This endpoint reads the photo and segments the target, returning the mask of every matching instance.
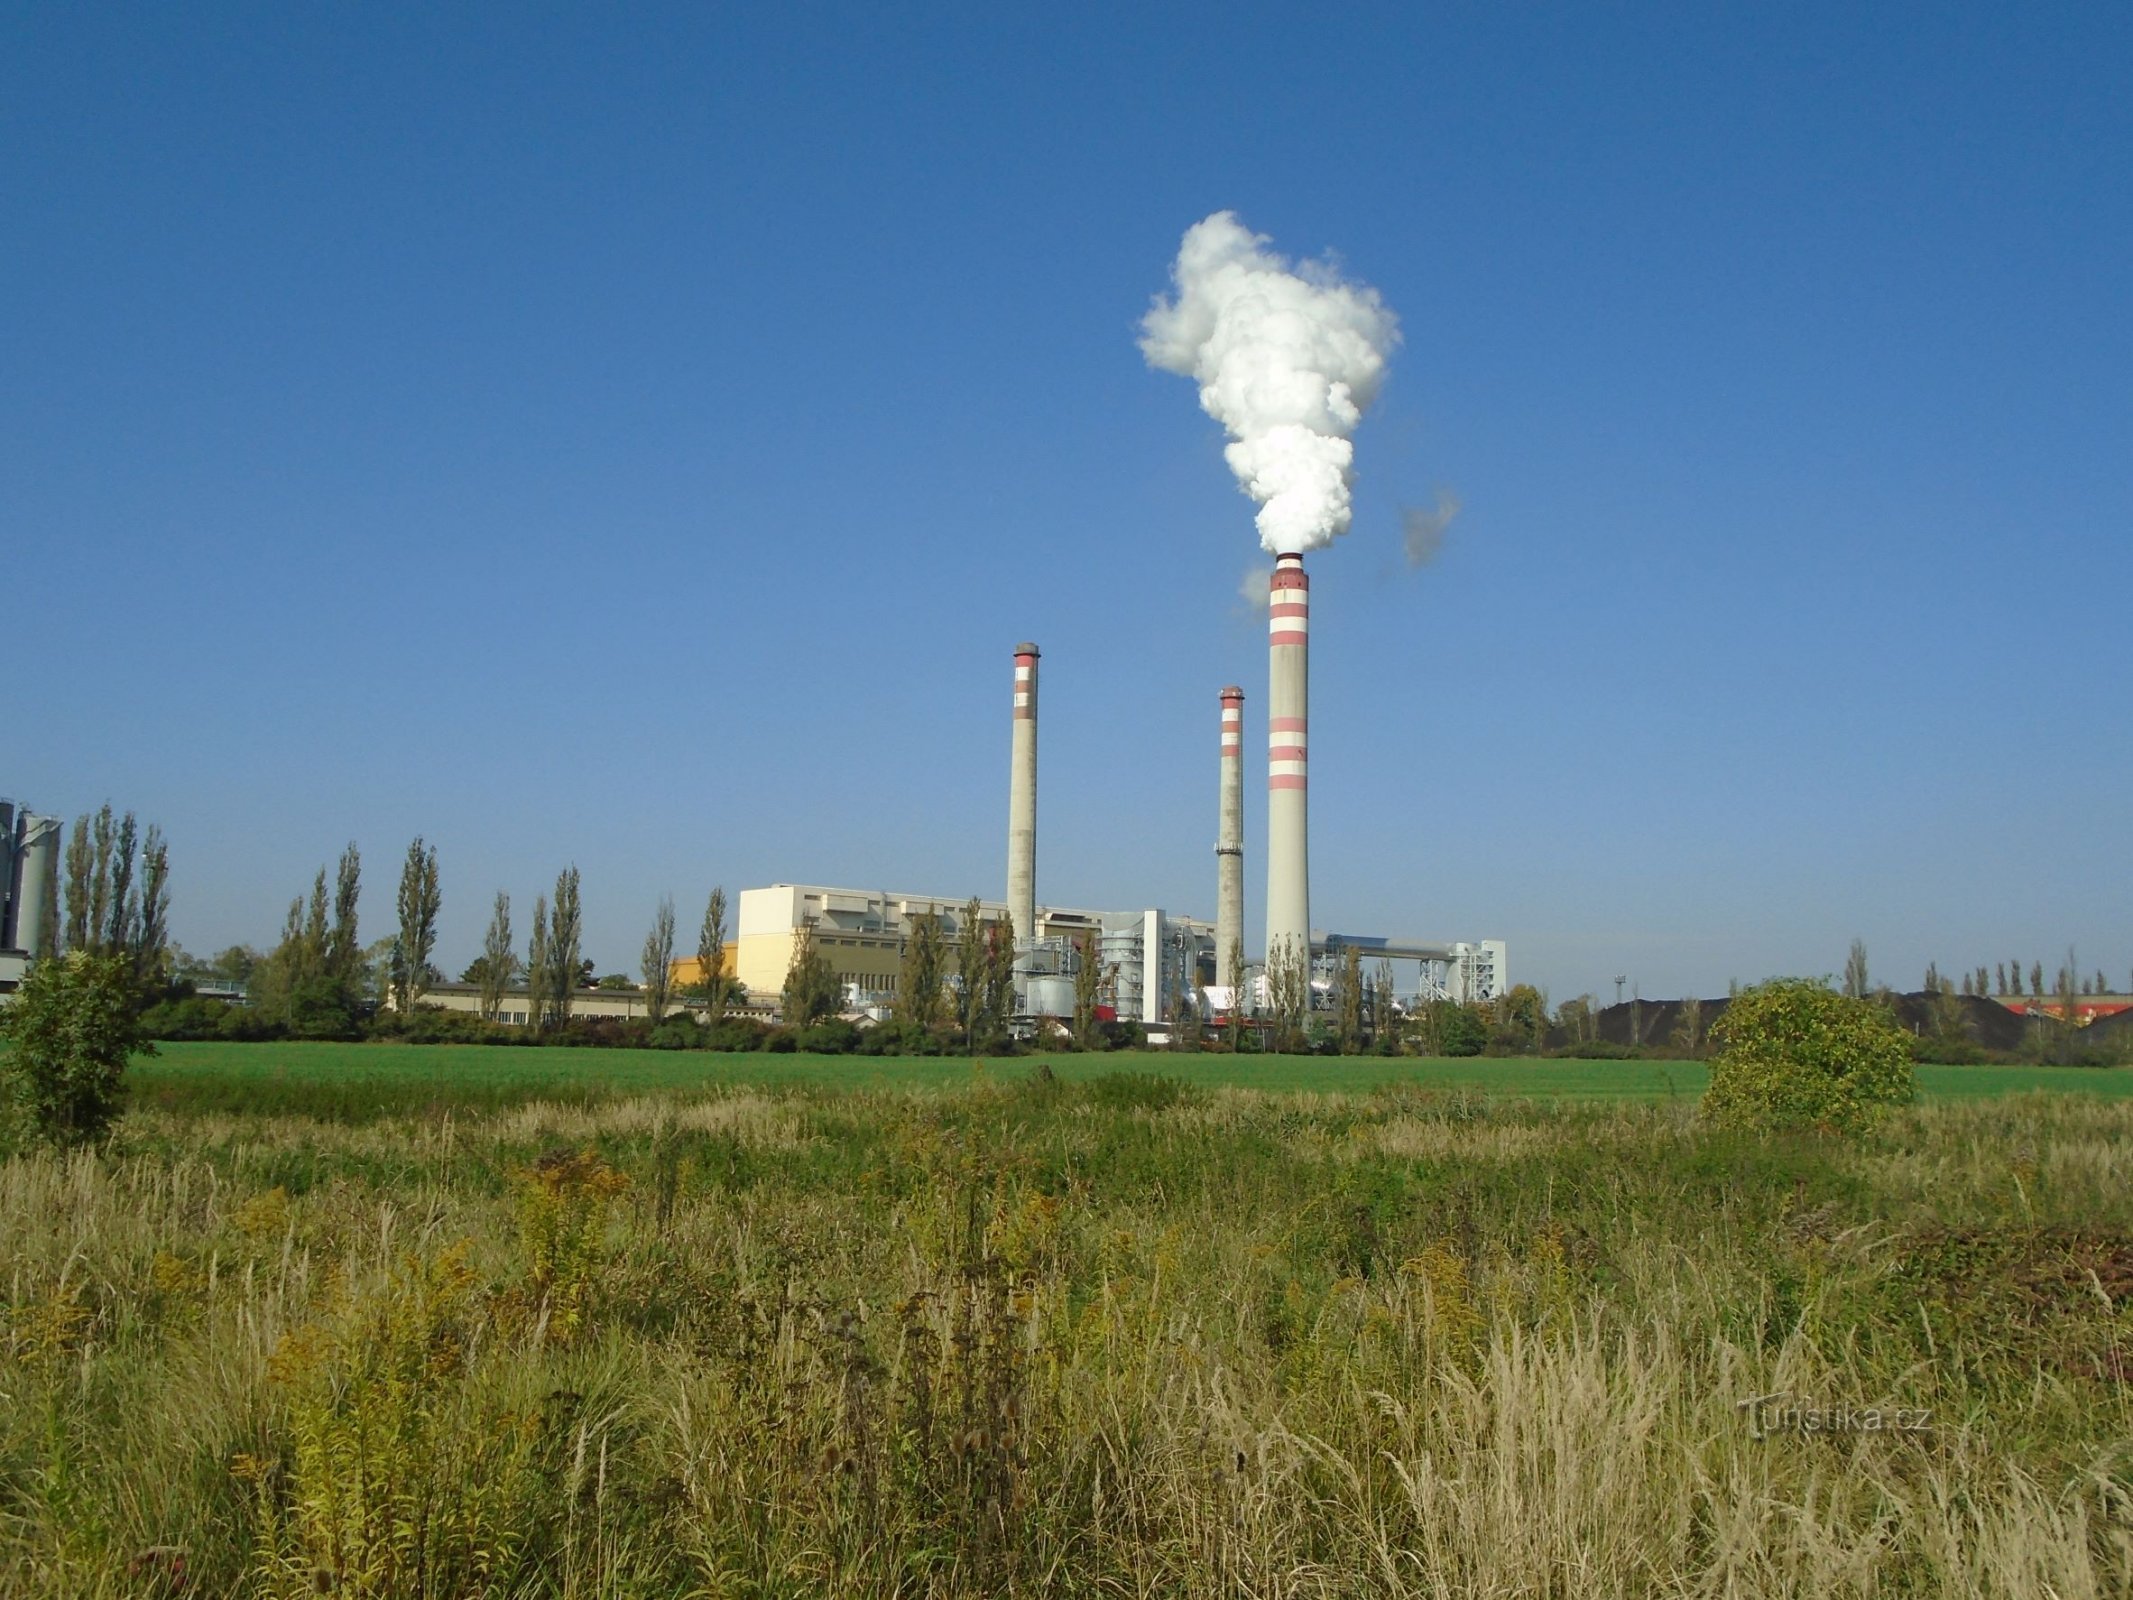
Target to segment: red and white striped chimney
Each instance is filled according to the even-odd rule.
[[[1307,797],[1309,584],[1300,553],[1278,555],[1269,594],[1269,738],[1267,894],[1267,958],[1270,963],[1286,949],[1308,964],[1310,952]]]
[[[1244,690],[1234,685],[1220,691],[1219,799],[1217,856],[1218,866],[1215,943],[1215,983],[1225,986],[1241,981],[1242,971],[1232,971],[1233,952],[1241,968],[1243,907],[1243,823],[1242,726]]]
[[[1035,898],[1037,750],[1038,646],[1027,642],[1015,646],[1007,886],[1007,903],[1018,948],[1026,948],[1035,937]]]

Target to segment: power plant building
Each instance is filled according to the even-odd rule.
[[[906,946],[922,916],[934,914],[950,947],[961,942],[967,898],[893,893],[798,883],[742,890],[738,907],[735,974],[753,998],[768,999],[780,994],[802,929],[811,926],[813,940],[856,1009],[893,1004]],[[1033,905],[1034,938],[1017,933],[1027,956],[1017,980],[1017,1011],[1025,1015],[1067,1016],[1073,1012],[1072,953],[1089,941],[1109,979],[1104,1001],[1124,1020],[1160,1025],[1168,1021],[1176,998],[1192,993],[1213,957],[1214,926],[1154,908],[1112,912],[1038,904]],[[1010,908],[1000,900],[980,900],[980,922],[1004,919]]]

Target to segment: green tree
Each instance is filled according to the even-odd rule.
[[[1103,960],[1096,955],[1096,934],[1088,927],[1074,935],[1075,963],[1073,967],[1073,1041],[1088,1051],[1096,1044],[1096,1002],[1103,992]]]
[[[654,922],[643,947],[641,968],[648,1017],[655,1027],[663,1020],[668,1007],[674,957],[675,915],[671,897],[662,895],[655,913]]]
[[[119,824],[109,858],[109,877],[104,925],[98,948],[107,952],[125,951],[131,947],[139,910],[134,880],[139,842],[139,831],[134,814],[129,810]],[[110,810],[108,803],[103,810],[107,818]]]
[[[88,816],[77,818],[68,834],[64,854],[64,921],[61,943],[66,950],[88,949],[88,921],[92,889],[93,862]]]
[[[705,1003],[707,1024],[715,1027],[722,1021],[729,994],[728,982],[723,973],[725,941],[723,925],[726,913],[726,896],[722,886],[714,886],[710,892],[700,928],[697,952],[699,967],[699,990]]]
[[[136,987],[144,1001],[169,980],[169,867],[167,842],[158,825],[149,825],[142,845],[140,886],[136,913],[130,921],[131,953]]]
[[[2006,973],[2007,969],[2003,962],[1995,967],[1995,985],[1992,993],[1996,995],[2008,994]]]
[[[1275,1030],[1275,1049],[1294,1050],[1302,1047],[1304,1022],[1310,1006],[1310,982],[1307,950],[1299,950],[1293,937],[1285,935],[1269,949],[1266,965],[1268,1004]]]
[[[974,895],[962,909],[958,921],[956,1021],[967,1037],[974,1036],[985,999],[986,956],[980,902]]]
[[[897,996],[894,1009],[897,1020],[907,1026],[930,1032],[939,1021],[945,955],[939,916],[930,908],[915,918],[901,954]]]
[[[101,1141],[124,1106],[124,1072],[129,1056],[156,1052],[140,1035],[131,961],[125,954],[76,951],[31,967],[12,1005],[0,1011],[0,1032],[11,1046],[0,1062],[10,1098],[37,1135],[64,1148]]]
[[[569,1024],[575,991],[589,976],[589,965],[582,956],[579,870],[572,864],[559,872],[549,913],[549,955],[550,959],[549,1006],[557,1026]]]
[[[1843,993],[1849,998],[1864,999],[1869,991],[1867,952],[1864,941],[1854,938],[1845,966]]]
[[[555,975],[547,898],[542,894],[537,898],[526,963],[527,989],[527,1026],[537,1031],[548,1029],[554,1019],[552,997]]]
[[[520,968],[514,947],[509,894],[501,890],[496,894],[481,956],[477,959],[479,995],[480,1013],[485,1020],[494,1021],[497,1017],[504,997]]]
[[[1760,1132],[1811,1127],[1850,1133],[1866,1126],[1890,1106],[1908,1103],[1914,1095],[1911,1041],[1886,1009],[1856,996],[1835,994],[1821,983],[1803,979],[1778,979],[1744,990],[1710,1030],[1715,1054],[1701,1114],[1718,1123]]]
[[[146,1004],[168,979],[168,848],[160,829],[151,824],[143,833],[132,811],[119,817],[107,801],[98,812],[77,817],[65,848],[65,908],[62,936],[50,946],[125,956],[132,974],[138,1003]],[[58,892],[39,884],[35,890],[41,897]]]
[[[1372,1045],[1382,1053],[1396,1053],[1399,1040],[1400,1025],[1393,968],[1390,960],[1381,958],[1377,963],[1370,994],[1370,1028]]]
[[[981,973],[981,993],[972,1030],[973,1048],[981,1037],[989,1039],[1004,1029],[1014,1009],[1015,934],[1011,916],[1003,914],[1001,918],[986,924]]]
[[[229,984],[242,986],[249,983],[263,958],[258,952],[248,945],[234,945],[226,948],[208,960],[204,969],[208,976]]]
[[[436,925],[441,906],[437,853],[418,835],[410,844],[404,863],[397,897],[398,929],[389,954],[389,977],[397,1009],[404,1015],[411,1012],[430,985],[431,959],[436,944]]]
[[[1527,1053],[1539,1048],[1546,1035],[1546,1002],[1537,987],[1519,983],[1498,997],[1488,1007],[1492,1023],[1492,1038],[1497,1049],[1514,1053]]]
[[[1364,998],[1360,951],[1355,945],[1344,946],[1338,972],[1337,1039],[1341,1054],[1359,1054],[1363,1045]]]
[[[1233,1052],[1241,1050],[1245,1019],[1249,1011],[1249,1003],[1245,988],[1246,980],[1246,967],[1241,937],[1233,937],[1230,948],[1224,958],[1223,981],[1229,992],[1229,1026],[1228,1043]]]
[[[787,1027],[801,1029],[834,1014],[839,1008],[842,997],[841,988],[828,960],[816,945],[812,919],[803,920],[794,942],[781,998],[781,1014]]]
[[[334,925],[329,922],[327,876],[323,866],[315,876],[309,897],[298,896],[290,903],[280,943],[255,969],[250,986],[252,1010],[300,1037],[332,1038],[347,1036],[355,1027],[367,970],[363,950],[356,946],[338,963]],[[353,898],[345,897],[347,905],[344,934],[353,927]]]
[[[2030,997],[2041,999],[2044,993],[2043,980],[2043,970],[2040,962],[2031,962],[2029,980]]]
[[[331,976],[352,988],[359,983],[363,964],[363,951],[358,930],[361,861],[358,847],[352,840],[342,853],[336,870],[332,924],[325,938],[325,967]]]

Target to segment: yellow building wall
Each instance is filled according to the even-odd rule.
[[[698,958],[692,956],[674,960],[671,965],[670,983],[678,989],[693,986],[701,982],[702,964]],[[724,976],[733,977],[737,975],[737,953],[733,943],[727,942],[722,951],[721,971]]]

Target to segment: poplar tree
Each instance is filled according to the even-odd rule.
[[[528,994],[527,1025],[536,1030],[544,1030],[550,1022],[550,994],[553,977],[551,958],[551,942],[547,899],[544,895],[537,897],[527,959],[527,986]]]
[[[959,985],[956,1007],[958,1025],[969,1035],[973,1035],[984,1000],[986,962],[981,917],[981,902],[974,896],[965,904],[959,919],[959,945],[957,953],[957,974]]]
[[[168,845],[159,827],[151,824],[146,832],[141,853],[141,873],[137,912],[133,920],[131,952],[136,983],[144,992],[151,985],[163,981],[168,950],[169,880]]]
[[[481,1015],[485,1020],[494,1021],[500,1011],[503,999],[518,965],[512,935],[509,894],[500,890],[496,895],[481,957],[480,998]]]
[[[104,952],[124,952],[130,948],[139,911],[134,882],[138,844],[138,830],[134,814],[129,810],[118,824],[109,859],[109,886],[105,896],[105,919],[97,945]],[[108,824],[111,809],[106,803],[100,818]]]
[[[902,953],[894,1015],[904,1024],[929,1031],[938,1023],[943,972],[943,950],[939,916],[930,909],[914,919],[912,930]]]
[[[1310,998],[1310,983],[1307,951],[1299,951],[1294,937],[1285,935],[1269,950],[1267,964],[1269,1003],[1284,1048],[1293,1048],[1300,1038]]]
[[[436,943],[436,923],[441,905],[437,853],[418,835],[410,844],[404,863],[397,899],[399,927],[390,956],[390,972],[397,1008],[405,1015],[430,987],[431,956]]]
[[[726,913],[726,896],[722,886],[714,886],[710,892],[700,928],[697,951],[700,991],[705,1003],[706,1024],[716,1027],[723,1019],[728,995],[728,987],[723,974],[725,939],[723,925]]]
[[[338,980],[353,986],[359,973],[363,953],[358,932],[361,860],[357,845],[352,840],[342,853],[337,868],[333,901],[333,918],[331,928],[325,939],[325,963],[327,971]]]
[[[987,924],[987,935],[984,942],[983,993],[978,1030],[988,1037],[1005,1027],[1013,1012],[1014,994],[1015,932],[1011,916],[1003,914],[1001,919]]]
[[[578,870],[573,864],[559,873],[550,910],[549,935],[550,973],[550,1004],[558,1025],[568,1025],[581,964],[581,926]]]
[[[108,801],[92,820],[86,817],[78,821],[77,827],[93,826],[92,851],[86,913],[86,935],[83,947],[95,951],[102,951],[109,906],[114,830],[111,808]]]
[[[1225,982],[1230,992],[1230,1046],[1233,1052],[1241,1050],[1244,1020],[1249,1010],[1245,988],[1246,973],[1242,937],[1234,937],[1225,958]]]
[[[1397,1038],[1397,1021],[1394,1003],[1395,981],[1391,960],[1381,958],[1377,964],[1371,999],[1371,1032],[1373,1044],[1381,1044]]]
[[[1866,948],[1862,940],[1853,939],[1845,967],[1843,993],[1850,998],[1865,998],[1869,991],[1869,984]]]
[[[1102,978],[1095,933],[1083,930],[1076,938],[1077,963],[1074,978],[1074,1012],[1072,1024],[1076,1042],[1084,1048],[1092,1048],[1096,1040],[1097,1008]]]
[[[1338,1025],[1339,1048],[1343,1054],[1359,1053],[1362,1046],[1363,1030],[1362,978],[1359,947],[1349,945],[1344,948],[1340,967]]]
[[[675,934],[675,915],[671,897],[663,895],[659,901],[651,931],[647,934],[642,953],[642,972],[649,1020],[656,1027],[663,1019],[669,1003]]]
[[[88,949],[88,919],[91,890],[92,863],[88,816],[77,818],[68,836],[64,856],[65,910],[62,944],[68,950]]]

